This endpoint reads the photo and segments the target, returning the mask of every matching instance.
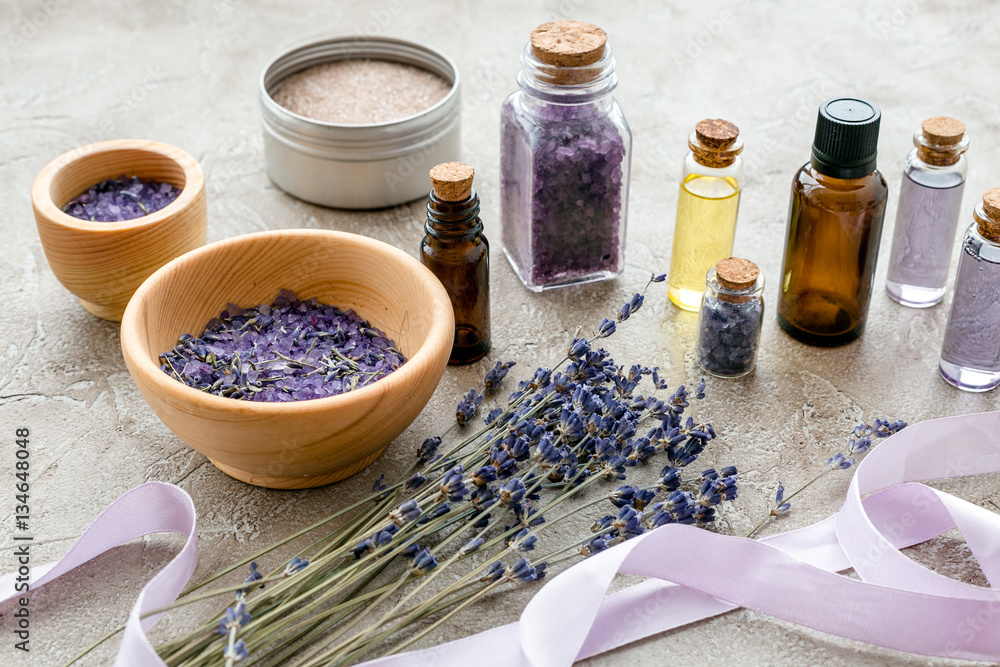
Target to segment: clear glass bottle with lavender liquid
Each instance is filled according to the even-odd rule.
[[[974,223],[968,228],[963,241],[954,287],[954,294],[940,357],[939,370],[945,380],[960,389],[978,392],[990,390],[1000,385],[1000,187],[984,192],[983,200],[974,210]]]
[[[519,278],[532,291],[613,278],[623,271],[631,140],[631,134],[620,107],[611,95],[617,84],[614,61],[603,30],[590,24],[571,21],[558,21],[537,27],[523,53],[517,80],[520,88],[503,103],[501,122],[501,218],[503,249]]]
[[[964,154],[970,144],[963,122],[947,117],[925,119],[913,139],[915,145],[906,158],[901,186],[886,286],[888,296],[905,306],[919,308],[930,307],[940,302],[945,294],[949,266],[957,228],[968,165]]]

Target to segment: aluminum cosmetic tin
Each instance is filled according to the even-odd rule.
[[[315,41],[295,47],[279,55],[263,69],[260,79],[261,114],[267,174],[278,187],[297,198],[323,206],[352,209],[368,209],[392,206],[426,196],[429,189],[428,170],[438,163],[460,160],[460,85],[458,69],[446,55],[424,44],[393,37],[362,37],[344,36]],[[417,114],[394,121],[369,124],[343,124],[322,122],[293,113],[276,103],[271,96],[288,76],[318,64],[349,59],[386,60],[420,67],[451,83],[451,89],[441,101]]]

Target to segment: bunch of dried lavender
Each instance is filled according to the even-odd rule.
[[[591,338],[574,337],[563,360],[552,369],[540,368],[484,418],[485,425],[444,450],[441,436],[422,442],[408,471],[390,486],[380,476],[371,495],[198,585],[166,610],[218,595],[236,595],[236,602],[199,628],[158,648],[168,665],[233,665],[244,660],[255,665],[343,665],[402,650],[469,605],[503,586],[526,584],[543,578],[549,567],[592,554],[666,523],[708,525],[715,520],[717,507],[737,497],[737,472],[733,466],[693,474],[686,472],[716,435],[711,425],[684,415],[692,395],[682,384],[663,399],[655,395],[668,389],[655,367],[617,365],[606,350],[593,347],[643,306],[645,289],[624,304],[614,319],[604,318]],[[500,362],[485,375],[482,392],[473,389],[457,404],[454,428],[469,429],[486,398],[495,396],[514,362]],[[586,534],[569,544],[545,545],[541,538],[548,527],[607,503],[611,513],[599,516]],[[290,562],[262,577],[254,560],[304,534],[319,536]],[[659,457],[667,459],[656,484],[644,487],[627,483],[632,470]],[[249,563],[251,572],[243,583],[208,592],[194,591]],[[319,530],[346,514],[351,519],[336,529]],[[637,392],[645,377],[653,387],[648,396]],[[615,488],[595,494],[590,488],[611,483]],[[583,494],[584,500],[564,509],[566,502]],[[704,380],[692,394],[703,399]],[[653,275],[646,287],[665,278]]]

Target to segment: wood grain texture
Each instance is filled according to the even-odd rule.
[[[437,279],[415,259],[385,243],[350,233],[309,230],[284,230],[244,235],[205,246],[169,262],[139,287],[124,314],[120,335],[127,368],[150,407],[181,440],[205,455],[224,472],[242,481],[272,488],[304,488],[328,484],[361,470],[415,419],[437,386],[451,351],[455,321],[448,295]],[[303,299],[315,297],[322,302],[354,310],[393,339],[408,360],[399,370],[367,387],[337,396],[290,403],[254,403],[211,395],[186,386],[161,371],[158,355],[174,346],[182,333],[198,334],[230,301],[246,307],[272,301],[280,289],[290,289]]]
[[[114,140],[85,146],[61,155],[41,170],[34,181],[31,196],[37,228],[50,267],[60,282],[77,297],[88,311],[104,320],[119,321],[132,294],[149,275],[169,261],[206,243],[207,211],[203,172],[197,161],[183,150],[156,141]],[[92,222],[78,219],[63,212],[62,208],[75,197],[101,181],[123,175],[167,182],[182,190],[177,199],[162,209],[149,215],[123,222]]]

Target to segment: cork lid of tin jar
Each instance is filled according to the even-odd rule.
[[[731,165],[742,151],[743,147],[742,141],[739,137],[739,128],[732,122],[722,119],[703,119],[696,124],[694,133],[689,139],[689,147],[698,163],[708,167],[719,168]]]
[[[993,188],[983,193],[982,208],[986,218],[982,217],[977,214],[975,216],[979,233],[984,237],[995,242],[1000,242],[1000,188]]]
[[[755,285],[760,274],[758,266],[750,260],[735,257],[731,257],[720,261],[715,265],[716,277],[720,285],[728,289],[737,291],[749,289]]]
[[[564,20],[547,23],[537,27],[530,35],[530,42],[533,54],[543,63],[557,67],[582,67],[594,64],[602,58],[606,46],[607,36],[603,30],[593,24],[575,21]]]
[[[471,166],[458,162],[450,162],[440,164],[431,169],[429,173],[432,183],[434,195],[444,201],[463,201],[471,196],[474,170]]]

